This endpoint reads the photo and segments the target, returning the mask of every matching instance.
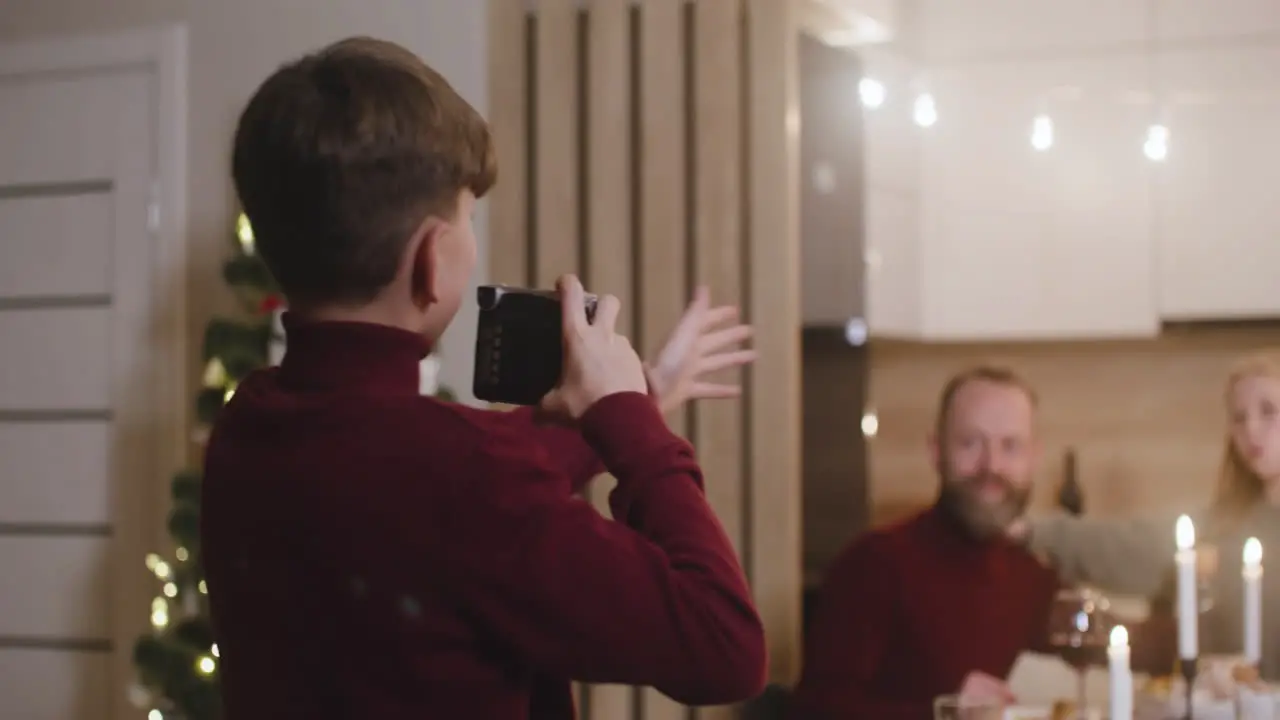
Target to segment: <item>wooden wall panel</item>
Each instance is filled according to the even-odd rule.
[[[532,250],[533,284],[550,289],[561,274],[579,272],[579,222],[578,170],[579,144],[578,74],[579,68],[576,0],[540,0],[536,22],[536,71],[534,105],[534,185],[530,193],[534,200],[535,234]]]
[[[1088,516],[1114,518],[1192,511],[1207,504],[1215,487],[1227,424],[1223,395],[1227,373],[1237,357],[1259,348],[1280,346],[1280,322],[1259,323],[1167,329],[1162,338],[1127,341],[926,344],[882,341],[875,343],[870,356],[870,408],[878,416],[878,432],[869,441],[869,497],[872,525],[888,523],[933,503],[939,482],[927,459],[925,439],[935,417],[941,388],[949,376],[977,363],[1002,363],[1025,375],[1039,394],[1038,430],[1043,450],[1032,501],[1034,513],[1051,512],[1064,474],[1065,452],[1073,448]]]
[[[641,304],[637,346],[645,358],[653,358],[682,314],[688,299],[685,131],[685,117],[683,0],[647,0],[640,4],[639,102],[640,163],[639,226],[639,300]],[[642,700],[642,720],[683,720],[684,712],[679,705],[652,689],[645,689]],[[686,416],[680,413],[667,419],[676,433],[687,434]]]
[[[692,270],[696,283],[710,287],[715,303],[743,303],[742,195],[744,190],[742,61],[742,5],[737,0],[705,1],[695,3],[694,21],[692,110],[693,204]],[[707,497],[742,559],[744,414],[740,399],[701,404],[693,408],[693,433],[704,472]],[[698,720],[727,720],[735,716],[733,707],[700,708]],[[726,373],[722,381],[741,382],[742,372]]]
[[[643,308],[638,326],[638,346],[646,357],[652,357],[665,341],[667,334],[681,315],[688,299],[686,194],[687,190],[685,147],[685,45],[682,0],[648,0],[640,5],[639,110],[640,125],[639,296]],[[670,418],[674,428],[683,434],[686,429],[685,417]]]
[[[491,104],[502,179],[492,201],[491,275],[495,280],[548,286],[563,272],[580,271],[590,291],[616,294],[627,309],[620,323],[644,356],[651,359],[683,312],[693,282],[710,285],[716,303],[739,302],[757,329],[761,364],[746,376],[743,400],[708,403],[669,419],[674,429],[694,441],[707,478],[708,498],[746,563],[769,634],[774,679],[788,681],[795,676],[800,606],[799,481],[799,270],[796,214],[797,186],[795,32],[788,3],[725,0],[492,0]],[[583,720],[708,720],[733,716],[731,708],[705,708],[693,713],[653,691],[609,686],[579,688]],[[588,495],[602,511],[611,478],[598,479]]]
[[[618,331],[630,337],[634,325],[632,320],[637,311],[632,274],[633,252],[631,178],[632,119],[630,3],[626,0],[591,0],[587,7],[586,99],[587,109],[586,145],[588,182],[584,184],[586,208],[585,257],[584,279],[593,292],[617,295],[623,308],[618,321]],[[585,689],[582,705],[584,720],[625,720],[630,717],[634,701],[633,689],[627,686],[597,685]],[[610,475],[595,479],[587,495],[601,514],[609,517],[608,496],[617,483]]]
[[[578,12],[575,0],[540,0],[535,20],[533,122],[533,185],[529,192],[533,202],[534,234],[530,248],[531,284],[540,288],[553,288],[558,277],[566,273],[580,273],[579,210],[579,101]],[[575,696],[581,699],[584,689],[575,684]]]
[[[529,246],[527,188],[528,129],[529,125],[528,108],[529,98],[526,37],[528,20],[524,0],[489,0],[489,120],[496,147],[500,178],[489,195],[489,282],[518,285],[527,282],[529,271]]]
[[[799,154],[798,35],[793,3],[774,0],[747,0],[748,152],[750,156],[748,206],[748,312],[755,329],[759,358],[749,373],[748,393],[750,498],[748,569],[758,607],[770,636],[770,673],[773,680],[790,684],[799,674],[801,575],[801,426],[800,389]]]

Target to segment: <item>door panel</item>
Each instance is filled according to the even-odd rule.
[[[0,585],[0,717],[28,720],[108,719],[131,678],[129,654],[133,639],[145,626],[150,592],[143,565],[142,529],[147,511],[142,488],[155,487],[158,469],[153,464],[155,358],[156,256],[149,220],[155,157],[155,78],[149,68],[6,76],[0,67],[0,576],[9,580]]]

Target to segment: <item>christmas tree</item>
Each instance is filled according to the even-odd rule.
[[[200,563],[199,528],[201,471],[190,469],[177,472],[171,483],[172,508],[167,521],[174,550],[168,560],[155,552],[144,559],[160,588],[150,607],[151,632],[138,639],[133,650],[138,682],[129,691],[134,704],[150,710],[148,720],[218,720],[222,712],[218,678],[219,654],[209,619],[205,581]],[[264,262],[255,252],[253,230],[243,214],[237,221],[234,252],[223,266],[223,277],[241,307],[235,318],[214,318],[204,332],[202,356],[205,367],[201,389],[196,399],[197,440],[203,443],[209,428],[242,379],[255,370],[278,362],[285,345],[279,318],[283,308],[282,297]],[[435,385],[436,357],[424,360],[421,392],[451,400],[451,392]]]

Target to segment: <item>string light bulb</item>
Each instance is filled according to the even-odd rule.
[[[200,673],[207,676],[213,674],[216,670],[216,663],[212,656],[202,655],[196,660],[196,670]]]
[[[913,108],[913,120],[918,126],[926,128],[934,125],[938,120],[938,113],[934,97],[928,93],[923,93],[916,97]]]
[[[168,603],[163,597],[158,597],[153,600],[150,619],[153,627],[158,630],[161,630],[168,626],[169,620],[169,610]]]
[[[858,89],[860,100],[864,107],[871,109],[877,108],[883,105],[886,99],[887,92],[884,84],[879,81],[872,78],[863,77],[859,82]]]
[[[1041,152],[1046,151],[1052,147],[1054,143],[1054,128],[1052,120],[1048,115],[1042,114],[1033,119],[1032,130],[1030,140],[1033,149]]]
[[[1158,162],[1166,160],[1168,154],[1169,130],[1165,125],[1153,124],[1148,128],[1146,141],[1143,146],[1144,155],[1150,160]]]
[[[228,381],[228,376],[224,365],[219,358],[215,357],[209,361],[205,369],[202,380],[205,387],[209,388],[224,387]]]
[[[237,238],[244,253],[248,255],[254,254],[255,248],[255,236],[247,215],[242,213],[237,217],[236,230]]]

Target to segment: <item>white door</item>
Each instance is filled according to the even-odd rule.
[[[156,476],[177,468],[156,468],[154,319],[158,297],[152,190],[157,168],[158,70],[147,65],[79,67],[72,71],[26,72],[0,64],[0,716],[5,720],[92,720],[119,717],[120,699],[129,683],[131,645],[148,611],[149,586],[142,566],[154,521]]]

